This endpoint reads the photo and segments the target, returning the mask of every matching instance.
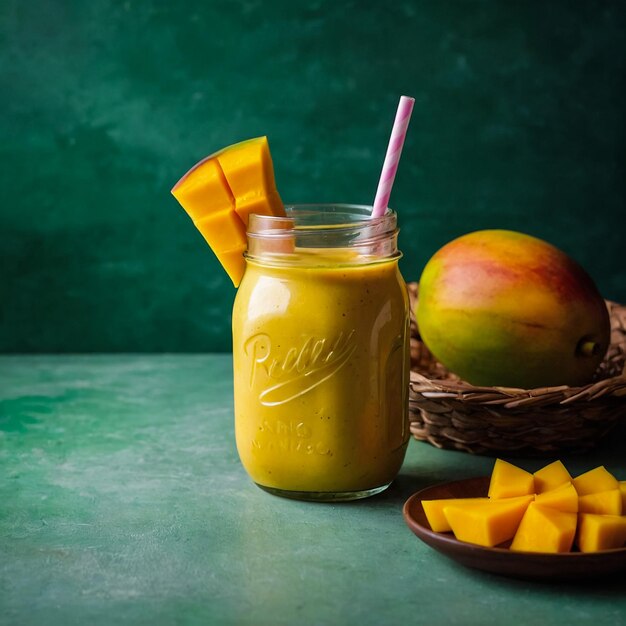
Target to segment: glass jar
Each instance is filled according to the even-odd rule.
[[[408,441],[409,308],[406,287],[398,268],[397,219],[392,210],[379,218],[370,219],[371,207],[348,205],[299,205],[286,208],[286,217],[251,216],[248,228],[247,266],[233,308],[233,347],[236,444],[243,466],[258,486],[274,494],[293,498],[323,501],[351,500],[379,493],[391,483],[402,465]]]

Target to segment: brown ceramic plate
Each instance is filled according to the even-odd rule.
[[[581,553],[551,554],[512,552],[505,547],[488,548],[456,540],[452,533],[438,533],[431,530],[422,507],[422,500],[466,497],[479,497],[488,495],[489,477],[480,477],[433,486],[417,492],[406,501],[403,510],[404,519],[414,534],[431,547],[465,566],[503,575],[541,580],[571,580],[597,577],[616,573],[626,569],[626,548],[593,553]]]

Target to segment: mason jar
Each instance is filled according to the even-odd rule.
[[[299,205],[286,207],[286,217],[251,216],[248,228],[247,266],[235,300],[232,318],[236,447],[244,468],[258,486],[274,494],[299,499],[326,501],[351,500],[378,494],[390,485],[402,465],[408,441],[409,307],[406,287],[399,270],[397,215],[389,209],[381,218],[370,218],[371,206],[337,205]]]

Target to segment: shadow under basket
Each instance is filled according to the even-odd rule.
[[[583,452],[593,447],[626,413],[626,306],[607,301],[611,322],[611,344],[591,383],[578,387],[565,386],[528,389],[473,386],[451,373],[433,357],[420,338],[415,316],[415,308],[418,296],[418,283],[408,283],[411,306],[411,367],[409,401],[410,430],[414,437],[440,448],[460,450],[476,454],[493,455],[499,454],[541,456],[556,452]]]

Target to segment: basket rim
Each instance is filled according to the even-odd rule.
[[[622,398],[626,403],[626,375],[623,374],[591,383],[580,387],[559,386],[528,389],[500,387],[477,387],[463,381],[448,381],[440,379],[431,379],[412,369],[410,375],[410,387],[413,392],[429,399],[451,399],[496,407],[511,408],[526,406],[548,404],[559,404],[563,405],[611,398]]]

